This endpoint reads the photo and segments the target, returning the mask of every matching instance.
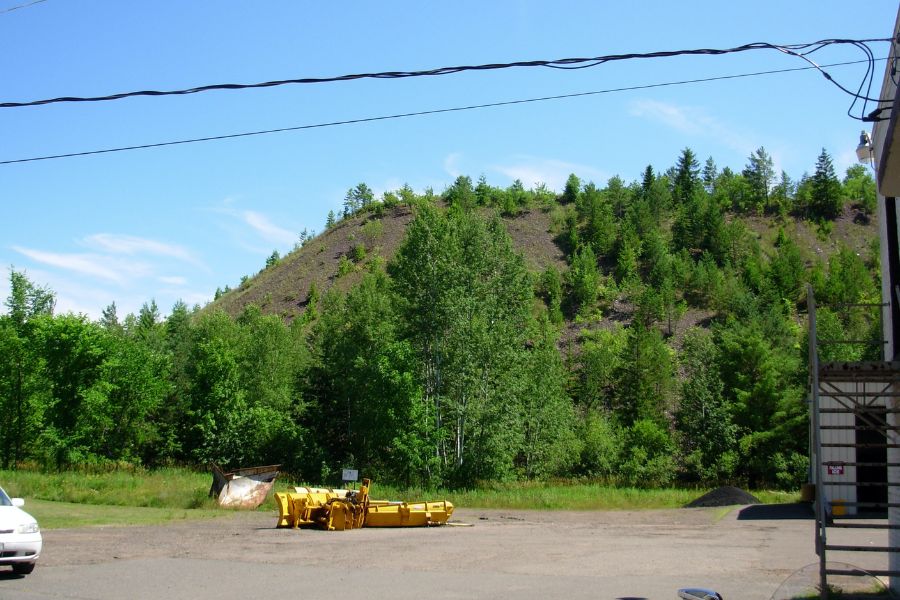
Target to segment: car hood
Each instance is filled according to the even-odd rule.
[[[26,512],[17,507],[11,506],[0,506],[0,530],[7,530],[14,529],[19,525],[29,523],[36,522],[34,518]]]

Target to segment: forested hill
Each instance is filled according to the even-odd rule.
[[[874,183],[866,168],[854,165],[840,179],[824,149],[812,175],[795,179],[774,172],[771,158],[760,147],[739,173],[708,160],[702,166],[689,148],[663,173],[648,167],[639,180],[593,183],[571,175],[562,194],[516,183],[504,189],[462,176],[440,194],[403,188],[376,198],[364,183],[348,191],[342,215],[331,214],[321,235],[302,234],[296,249],[283,258],[274,252],[260,272],[216,293],[216,302],[195,311],[179,303],[164,321],[152,302],[120,322],[112,306],[100,321],[52,313],[52,294],[13,271],[9,314],[0,318],[0,400],[4,403],[0,448],[3,466],[32,462],[55,468],[80,462],[282,464],[303,480],[328,482],[343,467],[358,467],[366,476],[408,485],[463,485],[518,478],[583,477],[640,486],[693,482],[795,487],[806,475],[807,436],[804,289],[810,282],[823,302],[876,301],[880,294]],[[819,329],[829,338],[875,339],[879,335],[877,315],[830,313],[821,311]],[[843,358],[865,358],[864,349],[845,347]]]
[[[428,194],[418,197],[410,190],[397,190],[376,201],[366,184],[362,183],[347,192],[344,214],[338,216],[318,235],[303,232],[293,251],[283,257],[275,250],[261,270],[217,291],[215,301],[204,310],[223,310],[236,318],[249,303],[260,307],[263,313],[279,315],[289,322],[303,314],[311,297],[332,289],[343,293],[356,285],[373,264],[383,265],[392,259],[402,241],[418,201],[424,199],[446,209],[445,195]],[[756,211],[723,210],[724,219],[729,222],[740,221],[766,257],[773,255],[778,237],[782,233],[796,242],[805,266],[826,265],[831,256],[844,247],[867,259],[878,236],[874,208],[861,202],[866,193],[874,194],[874,187],[861,191],[848,190],[842,194],[844,201],[838,213],[824,221],[811,218],[795,206]],[[509,233],[514,250],[524,256],[529,272],[539,273],[552,266],[563,274],[568,268],[568,245],[564,236],[576,206],[566,206],[564,198],[541,190],[517,190],[518,184],[506,189],[489,188],[494,201],[475,200],[475,211],[487,218],[498,215]],[[497,197],[522,191],[521,203],[510,209],[498,205]],[[614,274],[608,257],[600,256],[601,269]],[[469,177],[460,177],[453,188],[473,185]],[[859,185],[874,185],[870,177],[862,176]],[[614,187],[626,185],[618,177],[608,183]],[[788,180],[789,194],[796,194],[796,183]],[[588,192],[598,191],[596,184],[585,182]],[[669,222],[661,224],[671,233],[671,215]],[[856,166],[853,171],[858,176],[865,171]],[[598,190],[605,195],[610,193],[609,186]],[[625,191],[635,193],[636,184]]]

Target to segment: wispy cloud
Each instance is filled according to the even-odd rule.
[[[197,266],[202,266],[202,262],[188,249],[183,246],[140,237],[120,234],[100,233],[85,237],[82,243],[87,246],[102,251],[114,254],[124,254],[128,255],[147,254],[172,258],[193,264]]]
[[[123,284],[128,280],[127,273],[136,274],[146,272],[146,267],[137,263],[123,264],[116,264],[109,257],[91,254],[66,254],[49,252],[13,245],[12,249],[36,262],[81,274],[99,278],[108,281]]]
[[[557,191],[562,190],[569,175],[574,173],[583,179],[588,179],[603,182],[609,178],[608,174],[593,167],[554,159],[550,159],[527,156],[513,157],[511,164],[493,166],[492,169],[508,177],[512,180],[519,179],[527,188],[542,183],[549,188]]]
[[[849,149],[836,155],[834,159],[834,165],[836,173],[842,180],[848,168],[858,163],[858,159],[855,150]]]
[[[158,281],[165,284],[177,286],[181,286],[186,285],[188,281],[187,278],[180,276],[158,276]]]
[[[48,286],[54,293],[56,298],[55,313],[60,314],[68,313],[85,314],[94,319],[99,318],[104,307],[116,301],[120,318],[127,314],[123,309],[122,288],[117,288],[115,292],[111,291],[108,286],[98,285],[85,281],[84,278],[54,271],[38,269],[28,269],[26,274],[30,280],[40,285]]]
[[[225,226],[234,235],[236,243],[240,246],[254,253],[262,253],[270,251],[259,245],[258,241],[263,241],[267,244],[283,247],[291,247],[298,241],[299,231],[290,230],[276,224],[265,214],[255,211],[234,208],[234,199],[226,198],[220,207],[211,209],[216,213],[227,215],[250,229],[255,240],[251,241],[246,239],[246,230],[239,230],[231,226]]]
[[[444,169],[451,177],[456,178],[460,176],[461,174],[458,164],[463,155],[458,152],[448,154],[445,158],[443,165]]]
[[[632,116],[653,120],[675,130],[692,136],[699,137],[713,138],[728,147],[744,155],[749,155],[759,144],[754,143],[753,136],[739,130],[733,126],[723,122],[700,107],[683,106],[654,100],[645,99],[632,102],[629,111]]]
[[[298,237],[297,233],[278,226],[272,222],[269,218],[262,214],[254,211],[242,211],[241,216],[245,223],[264,239],[274,244],[289,246],[296,242]]]

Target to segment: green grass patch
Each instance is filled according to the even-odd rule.
[[[24,509],[36,518],[42,529],[52,529],[97,526],[128,526],[165,524],[175,521],[218,518],[229,516],[233,512],[225,510],[136,507],[70,503],[28,499]]]
[[[149,524],[191,518],[205,518],[230,513],[217,508],[215,500],[207,497],[211,479],[211,474],[184,469],[168,468],[150,471],[141,469],[112,471],[99,473],[70,471],[57,473],[46,473],[26,470],[0,471],[0,483],[10,495],[26,499],[28,508],[45,528],[105,525]],[[378,499],[401,500],[449,500],[458,507],[527,510],[641,510],[678,508],[704,494],[708,489],[669,488],[665,489],[641,489],[578,481],[555,481],[549,482],[521,482],[488,484],[469,490],[403,488],[373,483],[372,497]],[[790,503],[799,500],[799,493],[756,491],[755,495],[764,503]],[[282,476],[275,485],[277,490],[290,490],[295,484]],[[270,511],[276,506],[271,497],[259,510]]]
[[[21,470],[9,471],[0,470],[0,484],[9,495],[31,499],[78,504],[180,509],[215,508],[216,500],[206,497],[212,480],[211,475],[187,470],[170,468],[151,471],[142,470],[116,471],[101,473],[86,473],[70,471],[55,473],[47,473]]]
[[[763,504],[788,504],[800,502],[800,491],[792,492],[769,490],[760,490],[752,492]]]
[[[410,501],[417,500],[450,500],[456,507],[528,510],[642,510],[679,508],[706,493],[708,489],[668,488],[662,489],[645,489],[622,487],[599,484],[547,482],[524,482],[493,484],[471,490],[401,488],[373,482],[371,496],[377,499]],[[758,491],[752,493],[764,503],[771,504],[795,502],[799,500],[799,493],[771,491]],[[281,480],[276,486],[279,491],[290,490],[295,484]]]

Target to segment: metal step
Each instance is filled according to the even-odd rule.
[[[891,530],[900,530],[900,524],[880,523],[869,523],[847,522],[834,522],[827,526],[828,528],[851,529]]]
[[[870,569],[865,571],[856,569],[848,569],[826,568],[825,572],[829,575],[838,575],[861,576],[867,575],[880,576],[896,576],[900,575],[900,571],[896,571],[881,569]]]
[[[827,551],[863,552],[892,553],[900,553],[900,547],[874,546],[862,546],[836,545],[826,544],[825,549]]]
[[[876,427],[874,426],[869,426],[861,425],[863,426],[851,425],[821,425],[819,430],[844,430],[867,431],[875,431],[881,433],[889,431],[900,431],[900,426],[892,426],[880,425]]]
[[[818,444],[824,448],[900,448],[900,444],[855,444],[840,442],[830,442],[826,444]]]
[[[841,506],[849,507],[868,508],[900,508],[900,503],[893,503],[889,502],[885,503],[873,502],[842,502]]]
[[[836,486],[874,487],[900,487],[900,482],[867,482],[845,481],[822,481],[823,485]]]
[[[827,461],[822,463],[823,467],[831,466],[862,467],[900,467],[900,463],[864,462],[854,462],[832,461]]]
[[[830,309],[837,308],[860,307],[886,307],[891,305],[888,303],[820,303],[822,304],[817,304],[817,308],[823,308]]]
[[[890,409],[881,409],[862,407],[858,407],[856,408],[820,408],[819,413],[822,414],[867,414],[871,413],[880,414],[887,414],[889,413],[896,414],[900,413],[900,408]],[[893,394],[892,396],[900,397],[900,394]],[[838,395],[829,395],[833,397],[838,397]],[[820,396],[826,396],[826,394],[820,394]]]

